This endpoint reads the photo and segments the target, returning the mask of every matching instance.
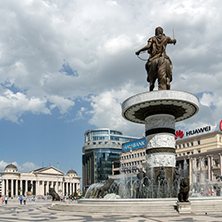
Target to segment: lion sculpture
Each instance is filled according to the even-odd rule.
[[[189,183],[189,179],[187,178],[183,178],[182,180],[181,178],[180,187],[180,191],[178,195],[178,198],[179,202],[189,202],[188,197],[189,199],[189,192],[190,188]]]

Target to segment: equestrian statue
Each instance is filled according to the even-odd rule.
[[[176,39],[172,39],[164,34],[162,28],[158,26],[155,30],[155,36],[149,38],[148,43],[147,45],[139,50],[135,53],[138,57],[141,51],[147,51],[150,55],[148,60],[145,66],[145,68],[147,72],[147,80],[150,84],[150,91],[153,91],[155,84],[156,79],[158,79],[158,90],[169,90],[170,88],[170,83],[172,80],[172,63],[170,59],[167,55],[166,52],[166,48],[167,44],[176,44]]]

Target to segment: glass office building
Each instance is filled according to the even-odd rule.
[[[100,182],[108,179],[108,176],[112,175],[112,161],[119,161],[119,156],[122,152],[122,143],[139,139],[136,137],[124,136],[120,131],[112,130],[105,128],[103,129],[89,130],[85,132],[85,143],[82,149],[83,153],[82,160],[82,187],[86,190],[91,184]]]

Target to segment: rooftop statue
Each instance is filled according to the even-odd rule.
[[[148,51],[150,55],[145,67],[147,74],[148,75],[147,80],[150,84],[150,91],[153,91],[156,79],[158,79],[158,90],[169,90],[170,88],[170,83],[172,80],[172,63],[170,59],[167,55],[166,52],[166,48],[167,44],[176,44],[176,39],[172,39],[164,34],[162,28],[158,26],[155,30],[155,36],[149,38],[148,43],[147,45],[136,52],[136,56],[137,54],[139,57],[140,52],[144,51]]]

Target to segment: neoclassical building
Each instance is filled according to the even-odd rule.
[[[19,173],[17,167],[11,163],[5,167],[4,172],[0,172],[2,179],[2,195],[10,197],[17,197],[20,195],[26,195],[30,194],[35,195],[44,195],[42,196],[48,195],[50,187],[54,189],[60,196],[71,195],[75,192],[80,193],[80,181],[81,177],[78,177],[77,173],[73,170],[69,170],[66,174],[53,166],[45,167],[38,169],[32,171],[28,173]]]

